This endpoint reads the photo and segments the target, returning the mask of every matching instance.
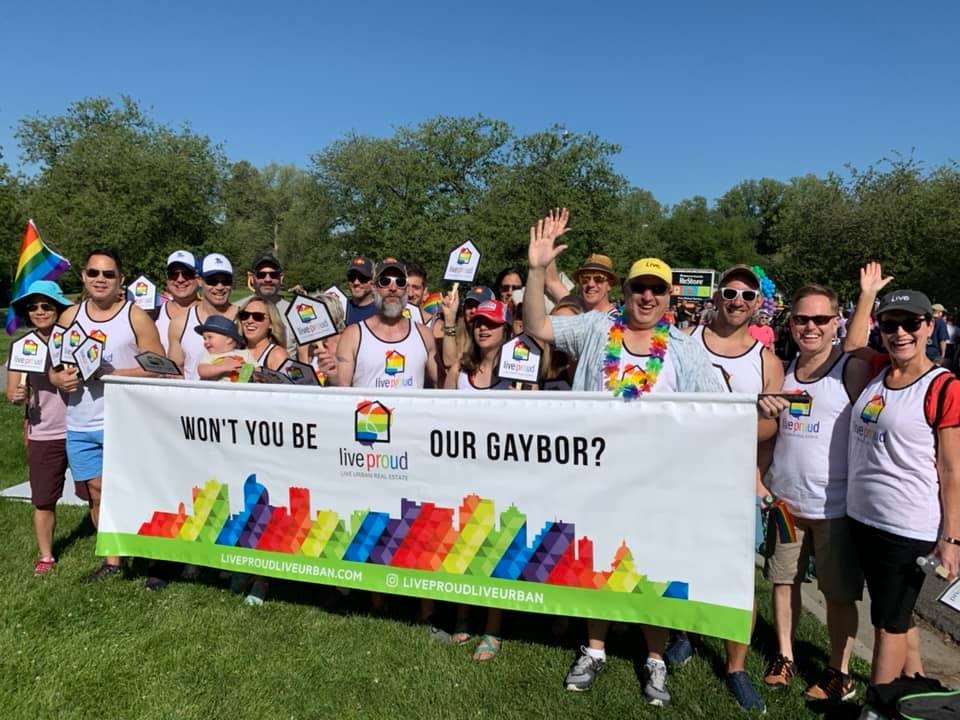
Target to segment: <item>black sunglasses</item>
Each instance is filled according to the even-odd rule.
[[[255,322],[262,322],[266,320],[267,314],[263,312],[249,311],[244,310],[238,313],[238,317],[240,321],[245,321],[252,318]]]
[[[187,280],[192,280],[196,277],[196,273],[190,270],[176,269],[167,270],[167,279],[170,280],[182,279]]]
[[[232,276],[228,274],[215,274],[204,278],[204,282],[211,287],[219,285],[226,286],[231,286],[233,282]]]
[[[96,278],[102,275],[106,279],[116,279],[119,273],[115,270],[106,269],[102,270],[97,268],[87,268],[83,271],[87,278]]]
[[[886,334],[895,334],[901,326],[906,332],[911,333],[915,332],[928,320],[924,317],[909,317],[898,320],[891,319],[879,321],[879,327],[882,332]]]
[[[255,277],[260,280],[267,279],[278,279],[281,274],[279,271],[272,271],[260,270],[255,273]]]
[[[47,312],[52,312],[58,310],[55,306],[48,303],[39,302],[27,304],[25,308],[27,312],[34,312],[38,311]]]
[[[381,288],[388,288],[394,282],[398,288],[405,288],[407,283],[406,277],[390,275],[382,275],[377,278],[377,285]]]
[[[370,282],[371,278],[360,273],[356,272],[351,272],[347,274],[347,278],[348,282],[358,282],[365,283]]]
[[[628,283],[629,290],[634,294],[642,294],[648,290],[654,295],[659,297],[667,294],[670,289],[668,285],[664,283],[649,284],[638,280],[633,280]]]
[[[743,301],[748,303],[754,301],[759,295],[759,291],[751,289],[743,289],[728,287],[723,287],[720,292],[723,299],[727,301],[733,301],[738,297],[742,297]]]
[[[790,319],[791,323],[796,326],[805,326],[812,321],[817,326],[825,326],[837,316],[831,315],[792,315]]]

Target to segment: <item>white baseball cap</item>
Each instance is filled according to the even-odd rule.
[[[223,273],[233,276],[233,269],[231,263],[223,254],[217,253],[210,253],[203,258],[200,275],[205,278],[211,275]]]
[[[178,250],[169,255],[167,262],[167,267],[176,264],[181,264],[195,270],[196,268],[196,260],[194,255],[188,251],[184,250]]]

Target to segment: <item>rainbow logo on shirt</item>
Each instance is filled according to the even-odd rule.
[[[386,353],[385,360],[385,367],[384,371],[386,375],[391,376],[404,373],[405,365],[405,356],[397,351],[391,350]]]
[[[31,339],[27,339],[23,345],[22,351],[25,356],[29,356],[36,355],[38,350],[38,345],[35,341]]]
[[[355,413],[355,441],[365,444],[381,442],[389,443],[392,420],[392,411],[379,401],[362,400],[357,405]]]
[[[301,303],[296,306],[296,310],[301,321],[305,323],[316,320],[316,313],[313,307],[307,304]]]
[[[793,417],[806,417],[811,414],[813,400],[811,395],[808,400],[791,400],[788,412]]]
[[[860,417],[866,423],[877,423],[879,416],[885,406],[884,398],[879,394],[875,394],[862,410]]]
[[[101,329],[97,328],[91,332],[90,337],[99,341],[105,343],[107,339],[106,335]]]
[[[134,295],[137,297],[143,297],[147,295],[148,291],[148,287],[146,283],[141,281],[136,284],[134,290]]]
[[[529,347],[521,341],[517,340],[514,345],[512,356],[514,360],[523,362],[529,360],[530,351]]]
[[[472,256],[472,251],[467,247],[465,246],[460,249],[457,259],[457,264],[461,265],[465,265],[470,263]]]
[[[632,383],[638,386],[642,386],[646,380],[646,374],[644,368],[637,365],[627,364],[625,367],[621,380],[628,383]]]

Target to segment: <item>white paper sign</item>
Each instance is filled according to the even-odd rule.
[[[139,307],[145,311],[149,312],[155,310],[158,305],[158,300],[157,286],[144,275],[141,275],[128,285],[127,292],[127,298],[132,301]]]
[[[102,366],[104,344],[100,341],[89,336],[78,349],[74,352],[74,359],[83,380],[86,381],[90,380]]]
[[[540,346],[529,335],[523,334],[507,341],[501,348],[498,372],[499,378],[537,384],[542,353]]]
[[[8,369],[24,372],[43,372],[46,367],[46,363],[49,351],[47,345],[36,332],[31,331],[11,345]]]
[[[323,294],[334,297],[339,301],[343,310],[345,317],[346,315],[348,298],[345,293],[340,288],[335,285],[331,285],[330,287],[323,291]]]
[[[79,349],[88,338],[88,336],[78,322],[74,321],[64,333],[64,341],[61,356],[61,363],[74,365],[78,364],[74,356]]]
[[[476,275],[481,257],[480,252],[474,243],[469,239],[458,245],[451,251],[443,277],[444,280],[456,282],[472,282]]]
[[[50,337],[47,344],[49,352],[50,363],[52,367],[56,367],[62,364],[62,357],[64,353],[65,338],[67,329],[62,326],[55,324],[51,330]]]
[[[301,295],[294,295],[285,313],[287,322],[295,338],[298,345],[305,345],[337,334],[337,330],[329,311],[321,301]]]

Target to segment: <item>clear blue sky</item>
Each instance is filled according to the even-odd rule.
[[[13,132],[18,120],[32,114],[58,114],[80,97],[131,95],[159,121],[175,125],[185,122],[223,145],[228,158],[262,165],[274,161],[308,167],[310,154],[350,132],[381,136],[436,115],[483,115],[507,121],[521,135],[559,123],[578,133],[590,131],[622,146],[615,168],[667,204],[698,194],[713,200],[742,179],[842,172],[848,162],[861,169],[898,150],[934,166],[960,158],[960,42],[960,4],[947,2],[702,2],[580,1],[402,2],[264,1],[123,3],[54,1],[43,3],[5,2],[0,30],[0,142],[6,163],[20,165]]]

